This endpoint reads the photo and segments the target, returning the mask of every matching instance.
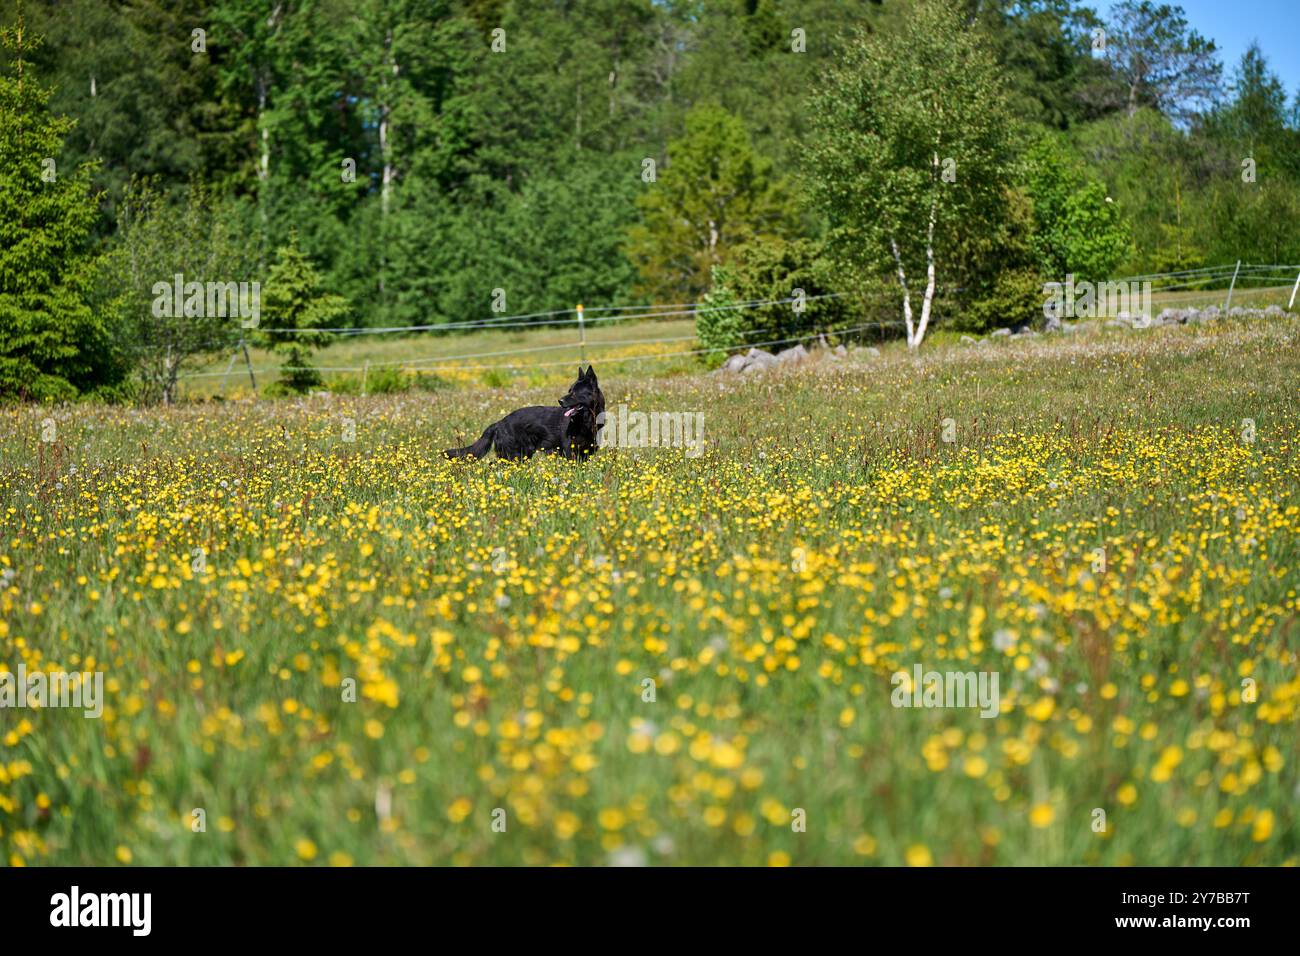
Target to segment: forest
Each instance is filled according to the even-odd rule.
[[[285,355],[290,390],[316,384],[306,359],[326,328],[445,327],[587,307],[785,300],[796,287],[811,300],[798,314],[783,306],[702,315],[700,341],[722,353],[738,330],[859,327],[865,319],[897,324],[904,310],[976,332],[1041,316],[1043,282],[1177,272],[1234,262],[1300,262],[1300,91],[1287,91],[1256,46],[1233,64],[1172,5],[1126,0],[1107,19],[1071,0],[14,0],[4,0],[0,93],[0,398],[170,401],[178,372],[248,339]],[[157,315],[155,287],[180,275],[201,282],[262,284],[261,331],[215,316]]]

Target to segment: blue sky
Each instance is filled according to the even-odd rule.
[[[1257,40],[1272,71],[1280,77],[1287,91],[1288,105],[1293,104],[1300,85],[1300,0],[1164,0],[1181,6],[1191,27],[1204,36],[1215,41],[1223,61],[1225,86],[1231,80],[1233,69],[1252,40]],[[1117,0],[1091,0],[1090,4],[1104,20]]]

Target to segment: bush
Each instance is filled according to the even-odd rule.
[[[699,313],[696,323],[697,338],[708,351],[705,355],[706,364],[719,365],[728,350],[749,348],[751,344],[787,340],[844,327],[853,321],[847,297],[829,297],[839,291],[833,287],[831,266],[820,245],[814,241],[770,239],[750,242],[737,250],[730,265],[714,267],[712,288],[703,301],[712,310]],[[803,294],[802,303],[791,301],[798,289]],[[738,307],[747,302],[771,303],[762,306]]]
[[[1036,271],[1031,269],[1019,269],[1002,272],[995,278],[992,289],[984,296],[972,302],[960,313],[953,325],[956,330],[985,333],[999,327],[1014,327],[1026,324],[1036,324],[1042,319],[1045,299],[1044,284]]]

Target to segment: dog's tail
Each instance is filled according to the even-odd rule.
[[[487,454],[492,446],[496,424],[488,426],[478,440],[471,445],[461,448],[444,450],[444,455],[450,459],[456,459],[470,457],[481,459]]]

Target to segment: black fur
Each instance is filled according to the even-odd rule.
[[[565,458],[584,460],[595,450],[597,443],[598,419],[605,411],[605,402],[593,368],[589,366],[585,372],[580,368],[578,378],[559,402],[558,407],[534,406],[519,409],[488,426],[477,441],[464,448],[448,449],[443,453],[450,459],[469,457],[481,459],[493,448],[499,458],[520,461],[530,458],[538,451],[561,454]]]

